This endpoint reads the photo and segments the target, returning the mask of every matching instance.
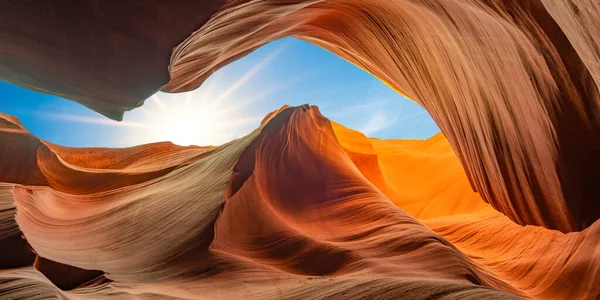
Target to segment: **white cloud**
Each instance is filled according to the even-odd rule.
[[[386,113],[382,111],[378,111],[370,116],[368,120],[361,126],[359,130],[363,133],[368,136],[378,132],[395,124],[398,120],[397,115],[391,115]]]
[[[141,123],[137,122],[119,121],[115,121],[111,120],[99,115],[94,117],[72,115],[70,114],[51,113],[43,112],[36,112],[35,115],[41,118],[58,120],[62,121],[82,123],[91,124],[96,124],[112,126],[129,127],[154,128],[149,124]]]

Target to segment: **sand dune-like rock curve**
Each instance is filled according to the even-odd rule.
[[[600,130],[600,96],[593,71],[600,61],[594,55],[600,48],[595,38],[600,30],[599,23],[587,20],[600,13],[598,5],[589,2],[577,4],[575,13],[566,5],[546,5],[545,1],[372,1],[332,0],[313,3],[308,1],[285,1],[276,5],[269,1],[232,1],[231,7],[219,11],[201,28],[176,48],[171,61],[171,81],[163,89],[170,91],[183,91],[195,88],[214,70],[240,55],[276,38],[291,35],[322,46],[373,74],[426,108],[449,140],[465,169],[473,189],[480,193],[484,200],[519,224],[534,224],[566,232],[583,230],[599,218],[597,180],[599,176]]]
[[[599,290],[600,277],[598,265],[600,257],[600,222],[596,222],[588,228],[580,232],[566,234],[538,226],[519,226],[483,201],[479,195],[470,189],[465,173],[444,136],[439,134],[426,140],[388,140],[370,139],[359,133],[334,123],[333,127],[338,140],[362,174],[390,199],[393,203],[419,220],[426,226],[444,238],[477,262],[480,266],[534,298],[556,298],[593,299]],[[589,279],[574,284],[573,279],[583,276]]]
[[[590,0],[450,0],[372,0],[368,1],[346,0],[217,0],[211,1],[179,1],[169,4],[153,2],[142,5],[89,1],[9,2],[0,14],[0,78],[23,86],[76,100],[111,118],[120,119],[124,111],[138,106],[154,91],[180,92],[194,89],[217,69],[270,41],[285,36],[294,36],[328,49],[374,75],[427,109],[448,139],[465,170],[471,186],[487,203],[517,223],[537,225],[566,232],[583,230],[600,218],[600,190],[596,181],[600,176],[600,24],[597,20],[600,4]]]
[[[600,294],[600,222],[580,232],[564,233],[539,226],[521,226],[494,209],[470,188],[468,178],[448,141],[441,133],[427,140],[374,140],[323,117],[316,107],[306,106],[284,107],[267,116],[260,126],[247,136],[218,147],[182,147],[163,142],[122,149],[93,148],[75,149],[50,144],[31,135],[14,118],[3,116],[0,139],[22,140],[23,152],[10,152],[12,148],[2,148],[3,157],[18,158],[36,167],[18,176],[3,170],[13,170],[10,159],[2,159],[0,243],[4,248],[29,259],[18,265],[7,265],[0,259],[0,297],[76,299],[335,299],[506,299],[524,297],[539,299],[593,299]],[[23,233],[24,239],[5,239]],[[29,184],[27,173],[38,182]]]

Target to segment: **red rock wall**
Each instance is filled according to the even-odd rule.
[[[598,178],[600,178],[600,123],[598,118],[600,105],[596,70],[599,45],[596,37],[600,27],[593,17],[599,13],[598,5],[589,1],[566,9],[567,5],[550,4],[548,8],[540,1],[371,1],[331,0],[313,4],[303,1],[284,1],[275,5],[270,1],[250,1],[221,11],[176,49],[171,62],[172,81],[163,88],[168,91],[190,90],[196,87],[215,69],[244,53],[276,38],[292,35],[324,47],[373,74],[426,108],[448,139],[463,165],[474,189],[492,206],[519,224],[534,224],[567,232],[582,230],[600,217]]]
[[[489,0],[485,1],[360,1],[338,0],[316,1],[279,1],[257,0],[216,2],[198,4],[183,2],[144,6],[111,2],[81,2],[71,5],[61,2],[9,2],[1,13],[0,77],[13,83],[76,100],[112,118],[119,119],[123,111],[141,105],[143,100],[163,85],[164,91],[183,91],[195,88],[215,70],[271,40],[288,35],[299,37],[328,49],[373,74],[426,108],[447,137],[462,163],[473,187],[487,202],[519,224],[536,224],[566,232],[582,230],[599,218],[599,189],[595,187],[600,170],[600,99],[598,91],[599,23],[595,17],[600,10],[596,1]],[[165,70],[169,56],[171,80]]]

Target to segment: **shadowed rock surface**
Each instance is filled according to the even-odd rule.
[[[22,231],[26,239],[5,246],[25,256],[32,252],[21,245],[28,243],[38,256],[34,268],[26,262],[18,266],[4,265],[0,273],[0,295],[10,298],[57,295],[69,299],[94,296],[98,298],[251,299],[322,299],[388,298],[435,299],[503,299],[520,296],[544,299],[593,299],[600,290],[600,222],[580,232],[564,233],[539,226],[520,226],[493,208],[474,192],[448,141],[441,133],[427,140],[378,140],[329,121],[315,107],[307,106],[283,107],[266,117],[262,125],[247,136],[218,147],[182,147],[166,143],[150,144],[125,149],[59,147],[39,140],[26,132],[16,120],[8,117],[0,138],[20,138],[29,141],[30,151],[7,153],[5,157],[20,157],[21,161],[34,160],[47,184],[25,185],[15,182],[5,183],[7,210],[2,214],[3,234],[17,234]],[[3,178],[24,178],[2,171]]]
[[[596,181],[600,176],[600,40],[599,3],[589,0],[568,1],[532,0],[456,0],[450,1],[416,0],[390,1],[323,0],[317,1],[230,0],[226,1],[177,1],[169,3],[144,3],[116,1],[8,1],[0,14],[0,78],[36,90],[55,94],[78,101],[113,119],[120,119],[124,111],[141,105],[144,99],[159,89],[176,92],[194,89],[217,69],[270,41],[285,36],[294,36],[328,49],[373,74],[426,108],[449,141],[464,167],[472,186],[486,202],[519,224],[538,225],[566,232],[579,231],[591,225],[600,217],[600,190]]]
[[[377,298],[502,298],[514,295],[544,299],[594,299],[600,290],[600,92],[600,3],[590,0],[368,0],[255,0],[147,2],[91,1],[7,1],[0,12],[0,79],[38,91],[54,94],[79,102],[117,121],[125,111],[140,106],[154,91],[180,92],[195,89],[213,72],[270,41],[291,35],[329,50],[374,75],[425,108],[443,132],[425,141],[375,140],[327,120],[313,107],[283,108],[267,116],[260,127],[247,136],[218,147],[180,147],[166,142],[121,149],[74,149],[48,143],[31,135],[13,117],[0,115],[0,244],[9,257],[0,259],[0,297],[67,297],[202,298]],[[73,276],[56,280],[56,270],[65,270]]]

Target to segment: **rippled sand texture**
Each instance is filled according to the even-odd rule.
[[[0,297],[64,297],[70,299],[100,298],[251,299],[344,299],[439,298],[502,299],[522,296],[543,299],[593,299],[600,291],[600,221],[582,231],[567,234],[537,226],[519,226],[494,209],[472,190],[460,163],[442,133],[427,140],[374,140],[324,118],[314,106],[283,108],[268,116],[260,127],[247,136],[216,148],[182,147],[164,143],[121,149],[92,148],[82,149],[66,148],[40,141],[24,130],[16,120],[4,115],[1,139],[19,147],[2,147],[3,156],[15,159],[3,162],[0,188],[2,232],[0,245],[15,257],[0,261]],[[20,238],[20,229],[28,242]]]

